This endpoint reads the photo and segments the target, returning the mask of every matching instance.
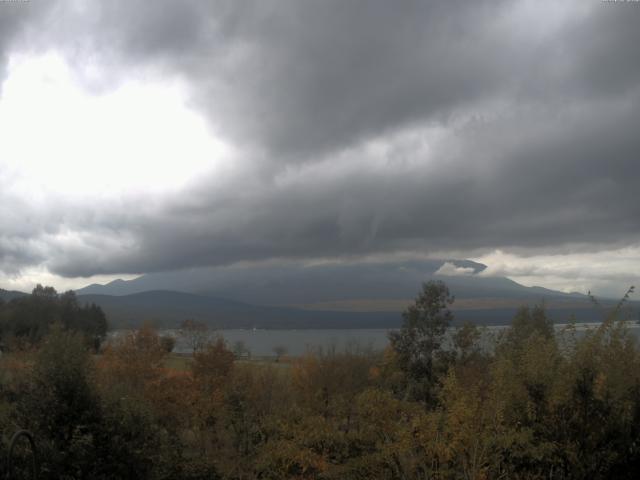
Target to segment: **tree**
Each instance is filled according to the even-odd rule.
[[[520,307],[512,321],[512,325],[507,334],[508,338],[513,342],[517,344],[524,342],[527,338],[536,333],[546,339],[552,339],[554,336],[554,328],[553,323],[546,313],[544,304],[542,305],[535,305],[532,310],[527,306]]]
[[[54,287],[46,286],[42,286],[41,284],[37,284],[35,288],[32,291],[32,297],[40,299],[47,301],[53,301],[57,299],[57,292]]]
[[[171,353],[175,347],[176,342],[174,337],[165,335],[160,337],[160,343],[162,347],[167,353]]]
[[[210,336],[207,325],[201,322],[191,319],[182,320],[180,327],[180,334],[194,354],[206,345]]]
[[[405,373],[408,381],[408,394],[414,398],[428,402],[434,398],[432,390],[436,380],[436,365],[443,357],[441,347],[444,336],[454,317],[447,307],[455,301],[444,281],[430,281],[423,284],[422,291],[417,297],[414,304],[409,306],[403,313],[403,325],[399,331],[393,331],[389,333],[390,343],[397,354],[398,364]]]
[[[93,385],[93,364],[82,335],[78,333],[63,331],[61,325],[53,325],[51,334],[46,337],[42,347],[35,358],[31,381],[26,392],[23,393],[18,409],[24,425],[34,430],[37,436],[41,457],[44,461],[43,470],[49,472],[52,478],[76,478],[77,472],[89,472],[95,456],[93,438],[100,421],[99,399]]]
[[[249,358],[251,353],[250,351],[247,347],[244,341],[240,340],[239,340],[234,343],[233,348],[233,352],[236,357],[236,358],[240,358],[244,356],[246,354]]]
[[[234,353],[228,350],[222,337],[218,337],[215,342],[210,342],[203,348],[194,353],[193,360],[191,367],[194,377],[206,391],[211,391],[222,386],[233,369]]]
[[[75,293],[70,290],[59,296],[54,288],[38,285],[33,290],[33,294],[14,298],[4,305],[0,305],[0,335],[9,341],[11,347],[19,348],[39,343],[48,332],[53,324],[58,323],[66,330],[81,332],[84,336],[86,344],[97,350],[107,333],[107,319],[101,308],[94,304],[80,306]]]
[[[146,384],[157,379],[161,374],[162,365],[168,351],[162,346],[160,337],[151,325],[145,324],[139,329],[126,334],[109,343],[100,359],[101,373],[111,378],[111,382],[125,384],[136,390],[142,390]]]
[[[465,322],[462,327],[458,328],[452,338],[456,353],[460,362],[466,362],[468,359],[478,355],[481,350],[479,343],[482,335],[481,332],[476,325],[470,322]]]
[[[287,350],[288,351],[286,347],[282,345],[278,345],[273,347],[272,351],[276,354],[276,362],[279,362],[281,357],[287,354]]]

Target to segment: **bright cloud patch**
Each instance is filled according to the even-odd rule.
[[[178,82],[158,81],[141,83],[133,79],[115,90],[104,95],[92,96],[75,83],[69,67],[60,56],[50,53],[39,57],[14,56],[9,65],[9,75],[3,85],[0,103],[0,129],[2,136],[0,147],[0,175],[11,178],[7,187],[19,194],[39,197],[45,200],[48,193],[67,196],[108,197],[130,192],[162,192],[180,187],[193,178],[213,170],[230,155],[229,147],[211,136],[205,120],[185,107],[185,96]]]
[[[489,266],[481,275],[488,276],[506,276],[522,284],[529,286],[542,286],[567,292],[587,293],[590,289],[596,296],[621,297],[629,286],[637,285],[640,266],[640,245],[618,249],[613,249],[597,252],[579,252],[553,255],[547,254],[539,254],[528,256],[523,256],[498,250],[474,259]]]
[[[46,285],[53,285],[60,292],[78,289],[92,283],[105,284],[118,278],[126,280],[133,280],[137,275],[97,275],[86,278],[66,278],[50,273],[44,266],[26,268],[20,275],[10,276],[3,276],[0,288],[25,292],[30,292],[37,284]]]
[[[474,269],[470,267],[461,267],[457,266],[450,262],[446,262],[433,274],[444,276],[469,276],[474,274]]]

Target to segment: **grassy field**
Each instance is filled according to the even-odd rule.
[[[192,361],[192,357],[190,356],[171,353],[165,358],[164,363],[164,367],[167,368],[179,371],[185,371],[189,369]]]

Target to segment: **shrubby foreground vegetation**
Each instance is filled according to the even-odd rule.
[[[450,342],[444,337],[452,318],[447,307],[452,300],[444,283],[430,282],[404,315],[404,328],[390,336],[390,347],[380,353],[354,349],[343,351],[316,351],[301,358],[267,362],[237,361],[221,339],[198,347],[186,368],[166,368],[167,351],[157,333],[148,325],[107,346],[100,355],[93,355],[84,333],[58,322],[33,350],[17,349],[1,358],[0,427],[4,432],[23,426],[35,432],[41,452],[42,478],[143,479],[561,479],[635,478],[640,470],[640,348],[615,309],[599,327],[579,337],[571,327],[557,335],[543,308],[521,308],[509,329],[497,338],[491,352],[481,347],[481,333],[471,324],[458,329]]]

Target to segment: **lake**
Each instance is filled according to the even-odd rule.
[[[220,334],[232,349],[235,342],[242,341],[253,356],[274,356],[274,347],[283,346],[289,355],[297,356],[318,348],[326,349],[334,347],[339,351],[351,346],[381,350],[387,346],[388,342],[387,334],[390,329],[326,329],[280,330],[257,329],[253,330],[241,329],[227,329],[210,332],[211,339]],[[175,353],[190,353],[190,349],[186,342],[180,337],[178,330],[161,330],[159,334],[173,336],[176,340]],[[502,326],[481,327],[483,334],[483,343],[488,346],[494,337],[506,327]],[[589,329],[597,327],[600,323],[582,323],[574,325],[579,336]],[[636,336],[640,336],[640,325],[633,323],[628,323],[629,328]],[[110,333],[109,337],[113,338],[127,331],[117,330]],[[559,332],[568,325],[556,323],[555,328]]]

